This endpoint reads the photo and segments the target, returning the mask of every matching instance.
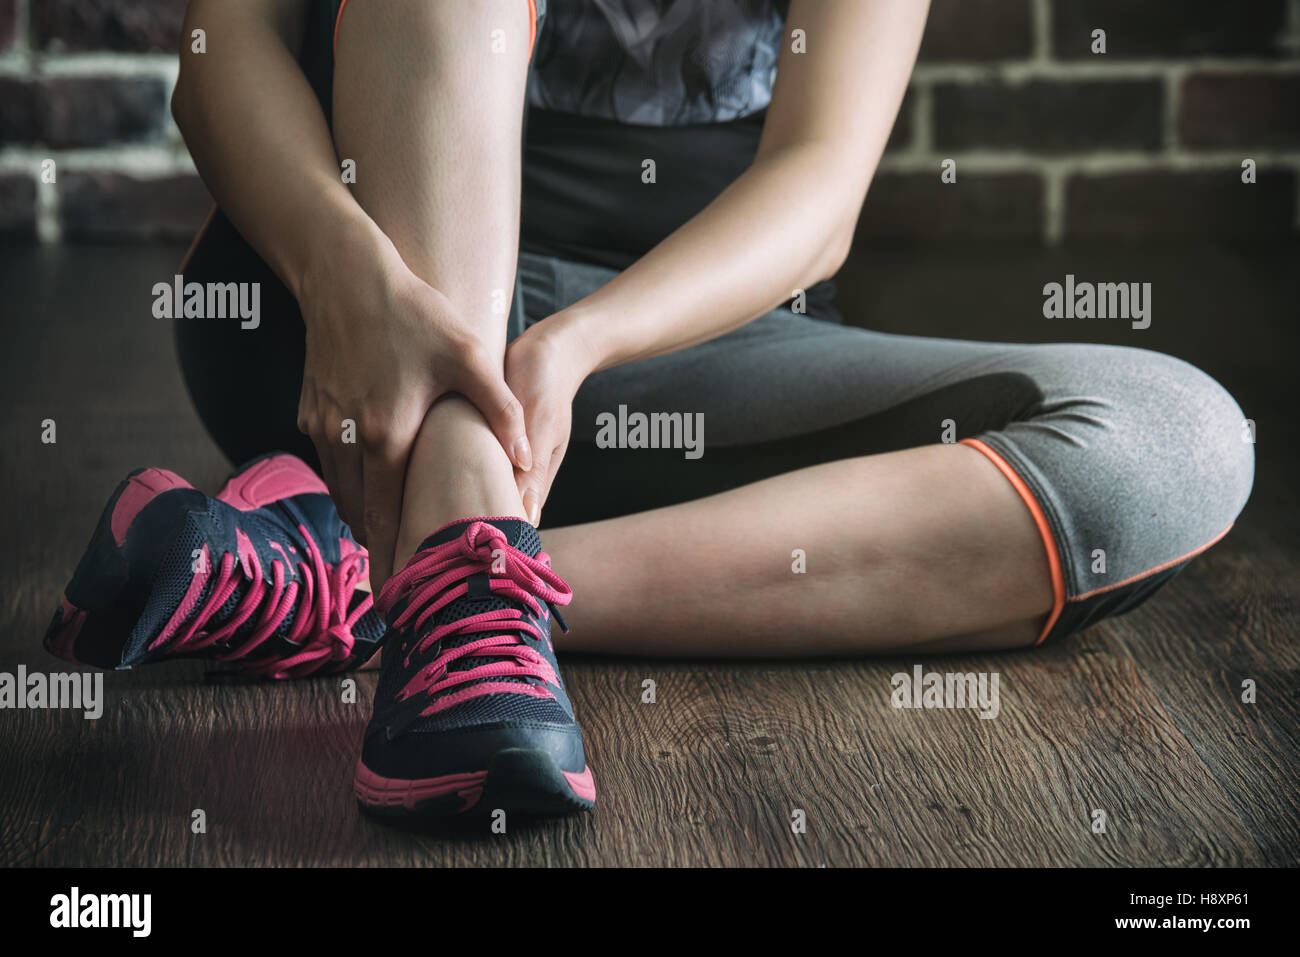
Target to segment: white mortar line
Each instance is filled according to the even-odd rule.
[[[1165,151],[1175,151],[1178,147],[1177,121],[1181,97],[1182,83],[1185,71],[1178,67],[1174,67],[1165,73],[1163,93],[1164,100],[1163,109],[1162,140]]]
[[[47,55],[40,56],[36,65],[37,72],[51,76],[74,75],[118,76],[159,75],[175,77],[179,68],[176,54],[91,52],[87,53]]]
[[[925,155],[933,150],[933,90],[929,83],[914,83],[912,88],[915,101],[912,113],[913,137],[908,152],[918,155]]]
[[[1066,175],[1059,166],[1045,166],[1041,173],[1044,192],[1043,204],[1044,226],[1044,241],[1049,246],[1059,246],[1064,239],[1066,226],[1066,213],[1065,190]]]
[[[985,173],[1002,173],[1059,171],[1065,175],[1158,172],[1234,171],[1239,175],[1241,160],[1249,156],[1261,167],[1272,166],[1300,170],[1300,152],[1273,149],[1259,150],[1219,150],[1193,154],[1182,152],[1173,154],[1132,151],[1113,151],[1086,156],[1053,156],[1020,151],[983,150],[953,153],[961,170]],[[944,154],[886,153],[880,164],[880,171],[907,173],[937,171]]]
[[[1051,32],[1051,9],[1050,0],[1034,0],[1031,11],[1033,34],[1033,61],[1040,66],[1050,66],[1052,53]]]
[[[1300,56],[1300,0],[1289,0],[1287,11],[1287,21],[1282,34],[1278,40],[1279,49],[1293,57]]]
[[[59,215],[59,195],[57,183],[51,182],[44,182],[38,173],[36,177],[36,229],[38,241],[43,244],[54,244],[59,242],[62,237]],[[56,179],[59,172],[56,164]]]
[[[918,63],[912,78],[933,82],[976,83],[992,79],[1014,86],[1036,79],[1055,80],[1097,80],[1101,79],[1130,80],[1163,78],[1171,70],[1208,72],[1230,74],[1244,72],[1274,74],[1293,74],[1300,70],[1300,61],[1252,58],[1184,58],[1165,60],[1110,60],[1108,55],[1098,55],[1090,60],[1042,62],[1035,60],[997,61],[986,63]]]
[[[160,76],[174,81],[179,69],[178,61],[175,55],[95,52],[82,54],[48,54],[11,51],[0,55],[0,75],[26,75],[35,77],[58,76]]]
[[[126,144],[107,147],[69,150],[54,150],[38,147],[8,147],[0,150],[0,173],[26,172],[38,178],[42,160],[51,158],[55,160],[58,173],[85,171],[114,172],[136,178],[149,179],[196,172],[192,160],[186,152],[167,148],[161,144]]]

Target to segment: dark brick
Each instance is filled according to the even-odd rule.
[[[160,77],[79,77],[52,77],[42,84],[40,104],[42,142],[57,148],[89,147],[117,141],[142,139],[162,132],[167,114],[167,83]]]
[[[1066,236],[1071,239],[1133,240],[1203,238],[1234,240],[1274,239],[1295,233],[1296,174],[1286,169],[1259,169],[1255,185],[1242,184],[1240,168],[1226,167],[1220,171],[1135,172],[1073,176],[1066,184]]]
[[[931,173],[883,173],[875,177],[860,219],[856,238],[861,241],[888,239],[939,241],[980,239],[1041,241],[1043,218],[1043,184],[1039,176],[1029,173],[963,174],[959,160],[956,183],[942,184],[938,167]]]
[[[977,61],[1029,57],[1033,52],[1033,26],[1030,0],[932,0],[919,59],[931,61]]]
[[[1197,73],[1184,78],[1178,112],[1177,127],[1180,143],[1196,147],[1259,147],[1300,145],[1300,74],[1235,73],[1231,74]]]
[[[1037,80],[1015,85],[993,81],[971,84],[937,84],[934,90],[935,144],[941,151],[987,147],[1078,153],[1108,149],[1158,149],[1162,142],[1161,124],[1163,92],[1159,79],[1078,81]]]
[[[1098,27],[1106,30],[1107,52],[1104,58],[1270,55],[1280,54],[1276,41],[1286,22],[1286,0],[1254,0],[1241,4],[1212,0],[1183,0],[1158,2],[1129,0],[1052,0],[1051,14],[1053,54],[1056,59],[1103,58],[1091,53],[1091,32]]]
[[[153,239],[189,240],[198,231],[212,203],[198,176],[182,175],[153,179],[139,179],[117,173],[99,172],[66,172],[59,176],[60,216],[65,239],[76,241],[148,240]]]
[[[37,79],[0,76],[0,144],[39,144],[57,148],[91,147],[113,142],[143,139],[161,133],[167,114],[167,83],[160,77],[100,77],[62,76]]]
[[[0,77],[0,146],[17,143],[34,143],[39,137],[39,130],[36,85],[31,81],[18,77]]]
[[[18,174],[0,174],[0,239],[31,239],[35,237],[36,215],[36,184],[33,176]]]
[[[77,51],[100,50],[174,52],[178,47],[186,0],[34,0],[31,8],[37,46],[45,48],[57,42],[67,49]]]
[[[18,26],[18,15],[17,0],[0,0],[0,51],[5,51],[12,47],[17,36]]]

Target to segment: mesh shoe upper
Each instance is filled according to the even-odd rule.
[[[154,575],[150,599],[123,652],[124,666],[173,656],[199,654],[236,662],[244,672],[289,677],[356,666],[372,654],[385,632],[381,619],[370,610],[370,596],[355,587],[365,574],[366,558],[325,494],[305,494],[279,500],[255,510],[240,510],[215,499],[206,499],[204,509],[190,511]]]
[[[455,522],[426,539],[406,567],[388,582],[378,600],[393,630],[376,694],[372,734],[382,730],[391,750],[406,752],[401,764],[409,769],[412,754],[429,748],[421,742],[429,735],[439,736],[442,752],[452,748],[445,739],[479,730],[512,728],[563,741],[547,745],[567,753],[566,763],[581,761],[580,736],[550,641],[550,622],[555,606],[569,603],[571,591],[550,568],[536,529],[524,520],[493,518]],[[431,774],[436,760],[420,773]]]

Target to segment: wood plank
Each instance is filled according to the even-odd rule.
[[[1297,670],[1295,427],[1279,397],[1291,347],[1264,348],[1243,333],[1227,349],[1239,399],[1261,422],[1258,488],[1232,536],[1141,609],[1060,647],[1032,653],[921,659],[926,671],[998,671],[1003,710],[993,721],[966,711],[898,711],[889,706],[891,674],[910,669],[916,659],[782,662],[679,662],[565,658],[565,671],[584,729],[600,795],[596,813],[557,820],[511,821],[504,837],[478,824],[411,829],[376,822],[357,811],[350,780],[375,683],[374,673],[358,676],[358,703],[344,704],[337,677],[282,684],[210,678],[199,663],[177,663],[106,676],[107,708],[99,722],[58,710],[0,712],[0,864],[231,865],[729,865],[848,866],[1250,864],[1300,864],[1300,699]],[[65,670],[39,648],[39,638],[110,489],[133,466],[160,463],[213,490],[228,470],[191,411],[172,354],[169,329],[147,315],[150,283],[171,274],[176,250],[150,247],[20,251],[0,261],[8,316],[0,426],[5,456],[0,575],[13,586],[0,604],[0,669]],[[1054,254],[1025,254],[1001,264],[917,254],[876,300],[896,298],[922,274],[953,303],[962,296],[959,278],[1001,268],[987,283],[1059,265]],[[1295,329],[1266,322],[1287,293],[1270,268],[1206,252],[1196,260],[1203,271],[1215,266],[1252,301],[1261,334],[1294,344]],[[59,422],[59,443],[40,445],[39,422],[49,416]],[[1259,681],[1259,704],[1239,703],[1243,677]],[[1091,809],[1107,810],[1107,834],[1091,833]],[[190,812],[206,811],[208,833],[191,833]],[[658,702],[641,703],[642,680],[656,681]],[[792,833],[791,811],[806,813],[807,833]],[[1192,335],[1179,348],[1211,349]]]

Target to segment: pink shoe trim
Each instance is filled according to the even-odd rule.
[[[47,647],[50,652],[61,659],[77,662],[74,651],[75,642],[88,616],[88,612],[75,606],[65,598],[61,604],[61,624],[59,630]]]
[[[370,770],[359,760],[356,769],[354,791],[359,800],[371,807],[403,807],[414,811],[417,802],[452,793],[457,794],[461,799],[460,813],[466,811],[475,805],[482,793],[487,772],[465,772],[424,779],[407,780],[386,778]]]
[[[130,525],[142,509],[159,494],[174,488],[193,488],[190,484],[175,473],[160,468],[150,468],[130,478],[115,504],[111,519],[111,530],[118,547],[124,544]]]
[[[218,500],[244,511],[255,510],[276,501],[302,494],[328,494],[327,487],[321,478],[301,459],[287,453],[266,458],[233,477],[216,496]]]
[[[593,776],[588,765],[582,772],[562,772],[570,787],[577,796],[585,800],[595,800],[596,790]]]
[[[410,780],[386,778],[373,772],[358,759],[353,793],[366,805],[376,807],[402,807],[414,811],[417,802],[455,792],[462,800],[461,813],[472,809],[481,797],[487,772],[463,772],[430,778]],[[561,772],[575,796],[584,800],[594,801],[596,794],[593,776],[588,765],[582,772]]]
[[[210,555],[208,545],[204,543],[199,560],[199,567],[204,570],[194,574],[181,601],[158,635],[148,646],[149,650],[153,650],[166,642],[184,623],[198,603],[210,575]]]

